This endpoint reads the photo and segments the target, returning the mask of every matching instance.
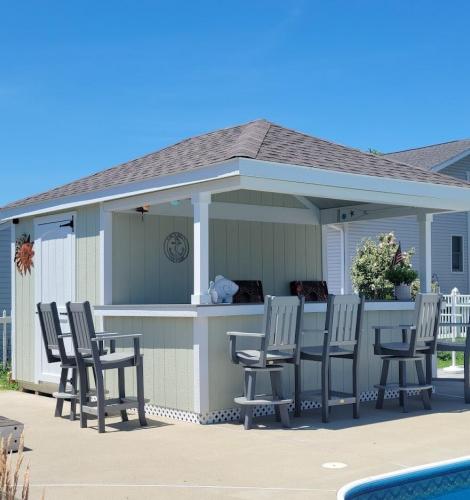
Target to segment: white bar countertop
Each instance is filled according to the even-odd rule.
[[[176,304],[131,304],[127,305],[99,305],[94,307],[95,316],[106,317],[174,317],[185,318],[235,316],[262,315],[264,310],[264,304],[230,304],[208,305]],[[414,310],[415,303],[411,301],[377,301],[377,302],[365,302],[365,311],[407,311]],[[305,304],[305,313],[322,313],[326,312],[326,302],[310,302]]]

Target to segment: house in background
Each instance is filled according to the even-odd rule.
[[[395,218],[372,219],[372,214],[370,208],[367,213],[361,212],[342,214],[343,223],[328,226],[326,230],[328,250],[328,276],[329,290],[333,293],[347,292],[352,289],[349,270],[357,248],[365,238],[374,238],[381,233],[393,231],[401,243],[403,251],[413,246],[416,252],[413,259],[415,267],[418,267],[420,249],[419,244],[419,224],[415,216]],[[437,278],[442,293],[449,293],[456,286],[461,293],[470,293],[470,254],[468,245],[470,230],[470,212],[454,212],[456,213],[434,214],[431,233],[432,245],[432,273]],[[470,139],[466,139],[386,154],[385,157],[421,168],[431,172],[440,172],[459,179],[470,180]]]
[[[10,224],[0,224],[0,317],[4,310],[9,317],[11,310],[11,228]],[[1,336],[3,333],[3,326],[0,325],[0,363],[3,358],[3,344]],[[8,346],[8,352],[10,352],[10,325],[7,326]]]

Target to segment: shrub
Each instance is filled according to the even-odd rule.
[[[372,300],[385,300],[394,298],[394,285],[403,283],[416,285],[417,273],[411,266],[411,258],[415,250],[411,249],[407,252],[402,252],[403,261],[392,267],[393,260],[397,251],[399,245],[395,237],[393,232],[381,234],[374,240],[369,238],[362,241],[353,260],[351,270],[351,276],[353,285],[357,292]]]

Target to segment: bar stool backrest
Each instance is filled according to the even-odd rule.
[[[52,302],[53,303],[37,303],[37,309],[41,332],[46,352],[47,359],[49,363],[58,362],[58,356],[59,356],[61,362],[65,362],[67,358],[66,350],[63,339],[58,336],[63,334],[62,333],[58,311],[56,303]],[[55,355],[53,351],[58,351],[58,355]]]
[[[338,347],[357,346],[362,326],[364,303],[364,299],[355,294],[339,295],[330,294],[328,297],[326,321],[325,329],[327,333],[325,337],[325,345]]]
[[[87,355],[92,355],[95,363],[99,362],[99,355],[100,357],[98,342],[92,341],[96,336],[93,322],[93,318],[90,303],[87,301],[82,303],[74,303],[68,302],[66,305],[75,353],[77,357],[77,361]]]
[[[262,341],[261,350],[260,362],[265,364],[266,353],[270,351],[275,351],[292,352],[293,358],[297,358],[300,333],[303,327],[303,323],[304,297],[290,296],[268,296],[265,297],[265,308],[262,331],[266,334]]]
[[[421,293],[416,296],[415,315],[415,328],[411,330],[410,347],[410,355],[416,355],[416,348],[418,344],[426,344],[430,346],[433,354],[436,347],[442,303],[442,295],[434,293]]]

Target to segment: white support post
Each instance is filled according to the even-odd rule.
[[[209,411],[209,375],[208,336],[208,318],[203,317],[193,318],[193,363],[194,385],[194,411],[198,414],[203,414]]]
[[[321,225],[322,251],[322,280],[328,282],[328,225]]]
[[[209,280],[209,205],[211,201],[211,193],[198,193],[192,199],[194,218],[194,291],[191,297],[191,304],[207,304],[211,302],[208,294]]]
[[[11,333],[11,359],[12,377],[15,381],[17,376],[16,351],[16,327],[15,329],[16,321],[16,266],[14,260],[16,241],[16,225],[11,222],[11,231],[10,248],[11,252],[10,256],[11,270],[11,313],[10,311],[11,321],[10,331]]]
[[[419,275],[421,287],[421,292],[426,293],[431,292],[432,271],[431,248],[431,226],[433,218],[432,214],[421,214],[417,217],[419,228]]]
[[[112,212],[104,210],[103,205],[100,208],[100,301],[101,305],[108,305],[112,304]]]

